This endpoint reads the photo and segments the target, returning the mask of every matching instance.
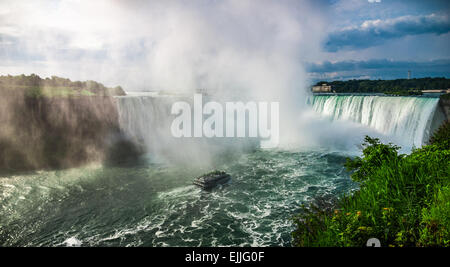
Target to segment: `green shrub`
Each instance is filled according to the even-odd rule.
[[[442,187],[437,193],[435,197],[435,202],[431,206],[427,208],[423,208],[422,213],[421,226],[420,235],[418,243],[421,246],[450,246],[450,238],[449,240],[450,232],[450,187]]]
[[[398,161],[401,157],[397,152],[400,147],[390,144],[381,144],[377,138],[371,138],[367,135],[363,144],[363,158],[357,157],[354,159],[347,158],[345,165],[348,171],[359,170],[352,174],[352,179],[356,181],[361,182],[366,179],[387,162]]]
[[[450,246],[449,224],[450,204],[450,149],[444,149],[443,142],[437,141],[430,145],[414,150],[408,155],[398,155],[398,147],[392,144],[382,144],[377,140],[366,136],[362,158],[347,159],[346,166],[348,170],[352,171],[351,178],[360,183],[360,189],[352,195],[343,196],[337,201],[333,212],[324,211],[313,206],[304,209],[303,213],[294,218],[296,229],[293,233],[293,246],[364,246],[369,238],[378,238],[384,246]]]
[[[436,145],[438,146],[442,149],[450,149],[450,122],[446,121],[448,122],[443,123],[433,135],[430,139],[430,144]]]

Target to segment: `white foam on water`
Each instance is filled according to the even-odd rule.
[[[62,243],[68,247],[78,247],[82,245],[82,241],[81,241],[75,237],[71,237],[67,239]]]

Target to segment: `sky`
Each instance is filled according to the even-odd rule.
[[[392,0],[350,0],[346,1],[329,1],[329,14],[332,18],[327,28],[327,35],[322,44],[323,54],[316,60],[307,63],[310,75],[317,78],[343,80],[355,78],[385,79],[407,78],[407,70],[411,70],[413,78],[428,77],[450,77],[450,21],[449,17],[450,1],[440,1],[434,0],[422,1],[410,0],[406,1]]]
[[[294,88],[293,84],[306,85],[319,80],[386,79],[406,78],[409,69],[413,78],[428,77],[450,77],[450,1],[388,0],[279,0],[197,0],[189,1],[99,0],[95,1],[61,0],[8,1],[0,0],[0,75],[35,74],[45,77],[54,75],[77,80],[96,80],[108,86],[122,85],[127,91],[148,90],[181,90],[185,88],[234,88],[238,90],[245,87],[263,88],[264,92],[274,92],[278,86]]]

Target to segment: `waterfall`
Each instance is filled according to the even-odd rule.
[[[416,97],[400,97],[378,96],[332,95],[317,95],[310,98],[310,103],[315,111],[333,120],[347,120],[359,123],[374,129],[382,134],[396,138],[411,146],[419,147],[428,140],[434,115],[439,99],[440,98]]]
[[[119,124],[123,133],[124,132],[131,140],[148,148],[156,149],[165,142],[162,138],[165,137],[170,136],[170,118],[171,98],[164,98],[149,96],[126,96],[124,97],[117,97],[119,120]]]
[[[233,153],[251,150],[259,146],[259,141],[254,138],[224,138],[188,137],[177,138],[172,135],[171,130],[171,125],[176,116],[171,113],[172,104],[177,101],[183,101],[192,104],[193,100],[193,96],[145,95],[130,95],[126,96],[116,97],[119,116],[119,122],[121,130],[128,138],[138,144],[142,145],[151,157],[157,161],[171,162],[208,165],[215,160]]]
[[[132,96],[117,97],[120,128],[131,140],[143,145],[148,152],[155,157],[186,162],[208,162],[211,158],[223,156],[223,152],[239,152],[251,150],[259,146],[258,140],[250,140],[246,138],[179,138],[173,137],[170,128],[175,116],[171,114],[172,104],[176,101],[184,101],[192,104],[194,98],[186,96],[130,95]],[[333,121],[352,121],[368,127],[385,136],[388,140],[407,148],[422,146],[429,138],[430,134],[439,122],[438,102],[439,98],[416,97],[362,96],[358,95],[314,95],[309,100],[314,111]],[[338,134],[336,138],[344,138]]]

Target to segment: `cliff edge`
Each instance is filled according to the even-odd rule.
[[[109,89],[97,83],[88,83],[77,86],[72,86],[74,82],[67,83],[61,88],[42,83],[42,79],[31,76],[0,76],[0,82],[0,174],[28,170],[66,168],[79,166],[91,162],[118,162],[123,159],[136,156],[139,152],[137,148],[122,135],[119,125],[117,105],[113,96],[125,94],[121,88]],[[34,84],[27,84],[23,81],[29,82],[30,78],[35,80]],[[15,83],[10,82],[16,79]],[[19,77],[19,81],[15,77]]]
[[[441,95],[439,102],[439,106],[440,106],[446,118],[446,121],[450,121],[450,93],[446,93],[448,94]]]

